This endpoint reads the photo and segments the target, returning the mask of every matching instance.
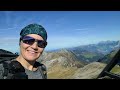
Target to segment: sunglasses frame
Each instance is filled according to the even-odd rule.
[[[37,42],[38,47],[43,48],[45,48],[47,46],[47,42],[43,40],[39,40],[29,36],[23,36],[25,37],[21,37],[20,40],[21,41],[22,39],[23,43],[30,45],[34,44],[34,42]],[[32,42],[29,40],[34,40]],[[42,43],[42,44],[41,45],[41,43]]]

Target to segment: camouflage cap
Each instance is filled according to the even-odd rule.
[[[38,24],[30,24],[28,25],[21,30],[20,35],[21,37],[25,36],[29,34],[35,34],[40,35],[46,42],[47,38],[47,33],[43,26],[42,26]]]

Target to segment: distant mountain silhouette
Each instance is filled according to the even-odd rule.
[[[2,49],[0,49],[0,54],[14,54],[12,52]]]
[[[106,55],[113,51],[114,50],[116,50],[120,48],[120,41],[103,41],[101,42],[100,42],[96,44],[92,44],[79,46],[78,47],[68,48],[68,50],[71,50],[75,55],[76,53],[76,55],[79,59],[84,61],[91,62],[97,61],[102,58]]]
[[[18,55],[6,50],[0,49],[0,61],[7,60],[11,60],[17,57]]]

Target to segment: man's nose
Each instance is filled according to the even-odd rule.
[[[38,43],[36,42],[35,42],[30,46],[34,49],[36,49],[38,47]]]

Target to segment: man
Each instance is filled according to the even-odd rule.
[[[41,64],[42,63],[37,62],[37,60],[41,55],[45,48],[47,44],[47,33],[43,26],[42,26],[38,24],[30,24],[28,25],[21,30],[20,35],[19,45],[20,47],[20,55],[14,60],[13,60],[7,65],[6,66],[9,67],[8,69],[10,73],[9,75],[8,73],[4,78],[4,73],[3,75],[2,73],[0,77],[7,79],[11,79],[9,78],[16,79],[20,79],[18,78],[27,79],[25,78],[30,79],[46,79],[47,77],[46,69],[45,65]],[[2,72],[6,69],[1,68],[0,72]],[[2,64],[4,65],[1,65],[1,67],[3,67],[6,65]],[[11,67],[13,68],[10,69],[10,68]],[[18,69],[21,68],[23,69]],[[12,72],[15,71],[14,73]]]

